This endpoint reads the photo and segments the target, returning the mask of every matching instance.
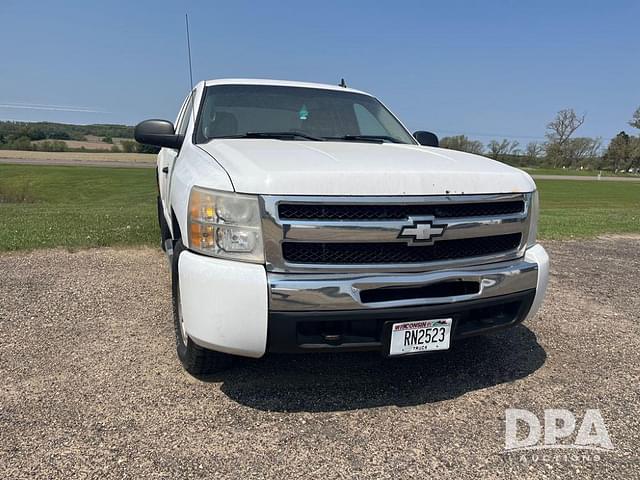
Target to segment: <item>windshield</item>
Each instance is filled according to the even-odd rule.
[[[280,86],[248,85],[219,85],[206,88],[204,101],[196,128],[196,143],[205,143],[214,138],[275,138],[286,140],[361,141],[370,141],[415,144],[413,138],[387,109],[376,99],[368,95],[324,89]]]

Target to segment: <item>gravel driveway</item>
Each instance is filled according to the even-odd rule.
[[[550,293],[536,320],[498,335],[470,340],[447,352],[386,362],[375,354],[307,356],[273,356],[243,363],[232,370],[202,381],[185,374],[175,357],[167,265],[160,252],[150,249],[98,249],[75,252],[53,250],[0,255],[0,475],[4,478],[365,478],[579,477],[640,478],[640,317],[640,238],[611,238],[582,242],[547,243],[553,263]],[[526,408],[541,417],[545,408],[568,408],[581,420],[586,409],[600,409],[615,450],[608,452],[553,450],[522,454],[504,453],[506,408]]]

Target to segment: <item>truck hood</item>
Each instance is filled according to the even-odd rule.
[[[324,142],[265,139],[217,139],[198,146],[211,155],[227,172],[236,191],[243,193],[291,195],[439,195],[529,192],[535,190],[535,184],[529,175],[522,171],[478,155],[438,148],[386,143]]]

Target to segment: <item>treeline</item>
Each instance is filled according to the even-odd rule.
[[[0,121],[0,137],[7,139],[27,138],[31,141],[48,140],[84,140],[87,135],[93,135],[99,137],[110,137],[133,138],[134,127],[125,125],[107,124],[78,125],[49,122],[28,122]]]
[[[111,144],[110,151],[114,152],[137,153],[157,153],[157,148],[139,144],[133,140],[134,126],[107,124],[78,125],[49,122],[28,122],[0,121],[0,149],[55,151],[67,151],[72,150],[89,151],[93,150],[82,147],[75,149],[70,148],[65,141],[84,141],[88,135],[99,137],[103,142]],[[113,143],[113,138],[123,138],[132,140],[122,140],[117,144]],[[104,148],[95,151],[104,152]]]
[[[640,135],[635,136],[622,131],[605,146],[601,138],[583,137],[575,136],[576,131],[584,124],[586,116],[577,114],[572,108],[559,111],[555,118],[547,124],[545,135],[546,140],[541,142],[530,142],[522,148],[519,142],[506,139],[492,140],[485,145],[481,142],[462,135],[441,138],[441,147],[479,154],[483,154],[495,159],[512,165],[524,167],[544,167],[601,170],[640,173]],[[628,123],[633,128],[640,129],[640,106]]]

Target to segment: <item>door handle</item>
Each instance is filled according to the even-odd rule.
[[[162,171],[164,174],[168,174],[169,170],[168,167],[164,167],[163,166]]]

